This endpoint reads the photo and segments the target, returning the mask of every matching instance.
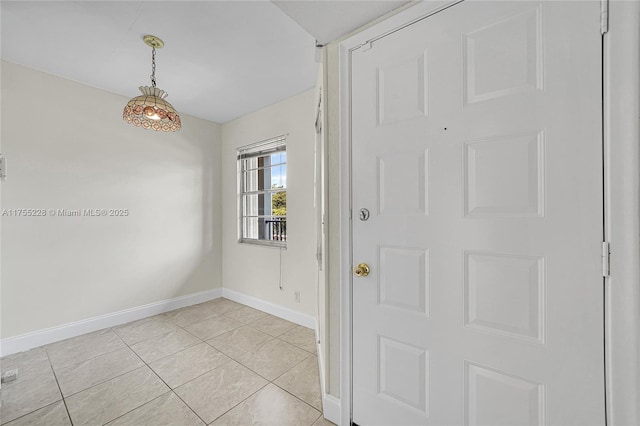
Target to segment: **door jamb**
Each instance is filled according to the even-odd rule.
[[[605,36],[603,45],[604,89],[604,134],[605,235],[611,246],[611,275],[605,281],[606,386],[607,390],[606,413],[608,425],[640,424],[640,348],[640,119],[640,11],[640,2],[611,1],[609,7],[609,31]],[[351,256],[352,252],[351,207],[351,53],[366,43],[378,39],[461,1],[462,0],[421,2],[341,42],[339,46],[339,110],[340,158],[339,164],[340,258],[340,388],[341,412],[340,425],[351,424],[352,398],[352,293]]]
[[[640,92],[640,2],[608,1],[609,27],[603,39],[603,93],[604,140],[605,238],[610,244],[611,260],[609,277],[605,279],[605,367],[607,422],[610,426],[640,424],[640,318]]]

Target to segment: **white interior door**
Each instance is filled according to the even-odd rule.
[[[598,2],[465,1],[373,42],[369,50],[361,48],[352,52],[352,150],[353,264],[367,263],[371,269],[367,277],[353,277],[353,421],[360,425],[604,425],[603,282],[600,257],[603,231],[600,6]],[[359,220],[362,207],[370,212],[369,220]]]

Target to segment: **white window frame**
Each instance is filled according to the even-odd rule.
[[[248,169],[243,166],[243,160],[265,156],[271,153],[286,152],[286,135],[282,135],[273,138],[237,148],[237,171],[238,175],[237,182],[237,194],[238,242],[243,243],[276,247],[286,249],[287,245],[286,236],[286,216],[277,216],[284,219],[285,227],[284,240],[279,240],[252,238],[245,237],[245,218],[252,217],[264,218],[269,217],[274,217],[274,214],[264,215],[246,215],[244,203],[246,199],[244,195],[259,194],[266,194],[280,192],[287,192],[287,187],[275,189],[262,189],[256,188],[249,191],[245,191],[245,172],[255,169]],[[287,160],[276,165],[269,165],[268,167],[287,165]]]

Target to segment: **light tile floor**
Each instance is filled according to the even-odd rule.
[[[101,330],[0,359],[2,372],[18,367],[18,380],[1,385],[0,424],[9,426],[28,425],[60,426],[64,425],[155,426],[239,425],[318,426],[333,425],[322,417],[321,397],[314,334],[312,330],[226,299],[218,299],[108,329]]]

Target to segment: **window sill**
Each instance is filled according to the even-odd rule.
[[[246,244],[260,246],[272,247],[276,248],[287,249],[287,242],[277,241],[262,240],[248,239],[239,239],[238,242],[240,244]]]

